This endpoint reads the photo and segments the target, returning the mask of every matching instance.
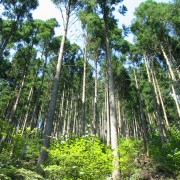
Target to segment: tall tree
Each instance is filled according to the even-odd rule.
[[[78,1],[69,0],[67,1],[53,0],[53,3],[58,7],[61,9],[61,6],[64,6],[65,10],[65,17],[64,19],[64,15],[61,10],[63,22],[63,34],[60,47],[57,65],[56,67],[56,71],[54,79],[52,92],[47,115],[46,124],[43,136],[43,147],[39,156],[37,164],[38,166],[44,162],[47,158],[48,153],[47,149],[49,148],[50,144],[50,137],[52,132],[53,126],[53,119],[55,110],[57,93],[58,93],[58,88],[60,76],[62,62],[63,58],[64,46],[67,34],[69,19],[70,19],[70,15],[76,6],[78,2]]]

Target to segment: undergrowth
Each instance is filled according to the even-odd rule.
[[[89,135],[82,137],[73,136],[66,141],[62,141],[54,139],[51,140],[51,146],[48,159],[42,167],[44,173],[43,177],[36,173],[36,164],[38,156],[39,156],[41,141],[37,131],[31,132],[27,130],[25,136],[22,136],[20,131],[16,136],[14,136],[11,144],[5,144],[0,154],[0,180],[31,180],[29,179],[37,180],[92,180],[105,180],[106,178],[111,176],[112,168],[112,155],[111,148],[105,145],[98,137]],[[120,163],[120,167],[123,180],[129,179],[127,180],[154,179],[178,179],[180,168],[180,135],[179,131],[175,129],[171,129],[167,143],[163,147],[161,144],[159,135],[155,133],[150,137],[150,142],[149,146],[150,158],[145,155],[142,141],[132,138],[127,139],[123,138],[119,138]]]

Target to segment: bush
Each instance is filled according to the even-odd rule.
[[[141,140],[139,140],[132,138],[127,139],[125,138],[120,138],[119,140],[120,158],[120,167],[122,174],[123,178],[128,177],[130,177],[137,169],[137,168],[134,162],[138,155],[142,153],[143,149],[143,144]]]
[[[150,153],[152,158],[159,164],[160,164],[163,169],[168,172],[175,173],[175,174],[179,172],[180,172],[180,133],[177,129],[173,128],[172,127],[170,131],[169,129],[169,135],[168,142],[163,146],[161,145],[160,138],[158,134],[153,134],[152,138],[151,136],[150,147]]]
[[[84,137],[76,137],[69,139],[65,142],[60,142],[56,140],[53,141],[51,147],[49,154],[48,165],[44,169],[46,173],[46,178],[53,180],[53,179],[72,180],[84,179],[88,180],[101,179],[105,179],[107,175],[111,174],[112,168],[112,154],[110,148],[101,143],[97,137],[93,136],[88,136]]]
[[[20,170],[19,168],[16,172],[16,179],[21,180],[21,179],[24,180],[43,180],[43,177],[38,174],[35,172],[22,168]]]

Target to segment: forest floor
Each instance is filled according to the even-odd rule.
[[[132,180],[180,180],[178,177],[171,172],[169,172],[162,167],[161,165],[156,163],[151,159],[144,155],[142,155],[139,159],[135,161],[135,164],[138,168],[137,172],[130,177],[129,179]]]

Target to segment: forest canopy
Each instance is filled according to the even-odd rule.
[[[81,180],[111,179],[115,180],[124,179],[180,179],[180,55],[180,0],[174,0],[168,3],[147,0],[143,2],[135,9],[133,21],[129,27],[119,27],[116,12],[126,16],[127,9],[123,4],[123,0],[69,0],[65,1],[57,0],[51,0],[60,11],[63,20],[61,25],[54,17],[45,21],[38,19],[33,19],[32,13],[38,6],[38,0],[1,0],[2,14],[0,18],[0,179],[48,179]],[[83,41],[80,45],[67,38],[67,34],[73,26],[75,21],[79,21]],[[125,39],[129,33],[133,34],[133,44]],[[62,36],[57,36],[55,32],[55,28],[62,28]]]

